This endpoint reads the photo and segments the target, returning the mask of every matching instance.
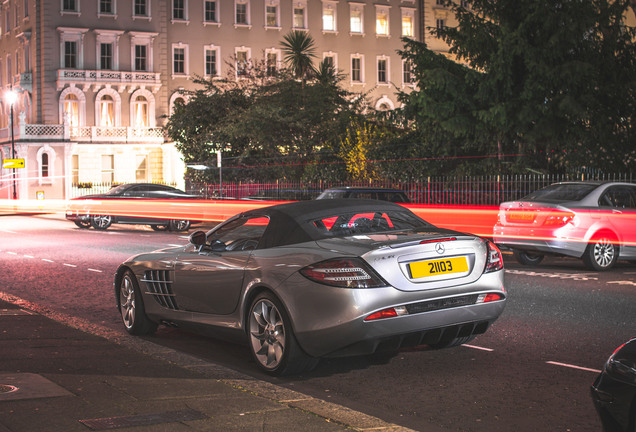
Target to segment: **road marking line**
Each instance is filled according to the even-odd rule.
[[[169,244],[168,245],[168,246],[173,247],[180,247],[184,245]]]
[[[597,373],[601,373],[601,370],[593,369],[569,364],[551,361],[547,361],[546,363],[558,366],[561,366],[574,369],[592,372]]]
[[[96,269],[88,268],[88,271],[97,272],[103,273],[102,272],[104,271]]]
[[[15,255],[19,255],[15,252],[7,251],[7,254]]]
[[[53,260],[45,259],[43,257],[42,261],[48,262],[50,263],[54,263],[54,262]]]
[[[462,344],[462,346],[474,349],[490,352],[494,351],[494,349],[493,349],[482,347],[471,345],[466,344]]]
[[[9,233],[16,234],[18,233],[13,231],[7,230],[0,230],[0,232],[4,232]]]
[[[72,267],[77,267],[77,265],[70,264],[66,263],[62,264],[65,266]]]
[[[29,258],[34,258],[34,256],[28,255],[24,255],[24,257]]]

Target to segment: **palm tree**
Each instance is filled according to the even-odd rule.
[[[296,30],[284,36],[284,41],[280,43],[283,49],[285,63],[289,65],[296,78],[302,80],[303,85],[308,77],[310,77],[314,70],[312,58],[316,57],[315,53],[315,40],[307,33],[302,31]]]

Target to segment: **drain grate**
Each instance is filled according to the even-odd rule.
[[[96,419],[80,420],[81,423],[93,430],[103,430],[130,427],[155,425],[156,424],[187,421],[199,420],[208,418],[206,415],[196,410],[187,409],[184,410],[150,414],[119,417],[115,417]]]
[[[18,390],[18,387],[13,386],[9,385],[1,385],[0,383],[0,394],[10,393],[14,392]]]

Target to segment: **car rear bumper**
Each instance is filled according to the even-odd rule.
[[[396,349],[402,347],[449,342],[457,337],[465,337],[485,332],[504,310],[506,293],[503,284],[503,271],[483,275],[477,282],[461,286],[413,292],[400,291],[392,287],[369,289],[354,289],[336,288],[310,283],[301,276],[302,280],[286,281],[287,289],[305,291],[305,296],[287,296],[284,292],[280,293],[294,324],[294,332],[301,347],[309,354],[316,357],[332,357],[369,354],[386,349]],[[406,307],[407,313],[395,317],[364,321],[370,314],[393,307]],[[498,293],[503,299],[486,303],[476,303],[478,296],[485,293]]]
[[[495,226],[493,237],[493,242],[499,246],[515,249],[538,252],[545,254],[556,254],[580,258],[586,250],[587,243],[583,241],[576,241],[564,239],[554,234],[549,236],[546,232],[541,233],[529,232],[527,228],[522,229],[518,228]]]

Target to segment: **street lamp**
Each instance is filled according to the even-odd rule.
[[[11,141],[12,155],[12,159],[16,159],[15,149],[14,134],[14,105],[17,100],[17,93],[12,89],[11,89],[5,93],[5,98],[10,107],[10,121]],[[12,171],[13,185],[13,200],[17,199],[16,182],[16,172],[14,167]]]

